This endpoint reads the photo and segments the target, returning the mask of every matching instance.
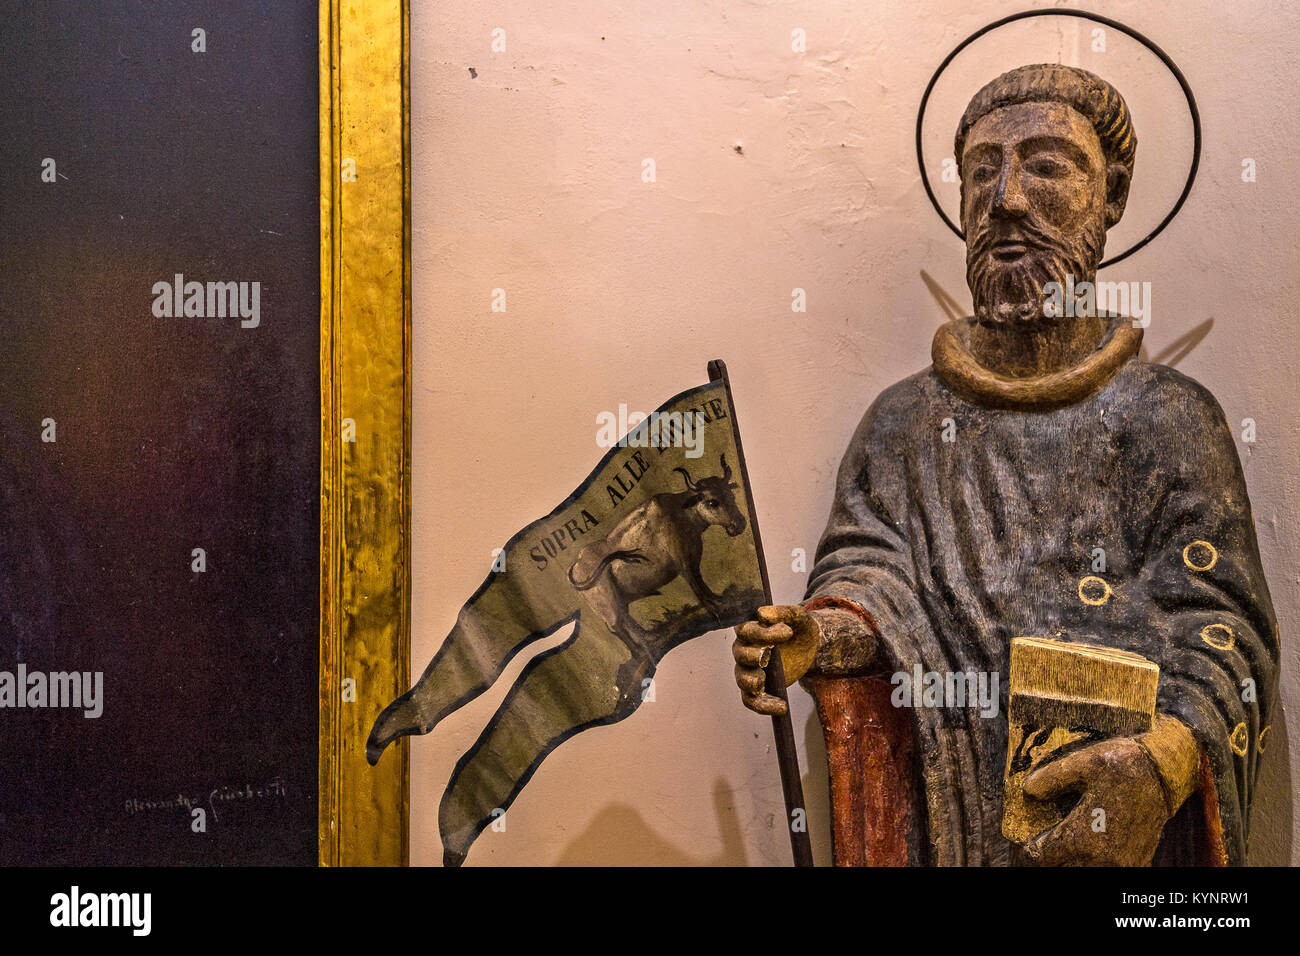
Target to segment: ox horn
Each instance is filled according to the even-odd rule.
[[[722,476],[725,482],[731,479],[733,473],[731,467],[727,464],[724,453],[721,457],[721,463],[723,470]]]
[[[687,470],[681,467],[673,468],[674,471],[678,472],[683,476],[685,484],[687,490],[693,492],[697,491],[696,484]]]

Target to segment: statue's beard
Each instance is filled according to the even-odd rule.
[[[1061,322],[1061,317],[1047,314],[1044,304],[1052,295],[1047,289],[1048,283],[1059,283],[1062,296],[1069,293],[1069,283],[1092,282],[1104,248],[1105,228],[1099,218],[1094,220],[1076,237],[1065,236],[1027,216],[1005,228],[1000,220],[988,220],[981,231],[968,243],[967,280],[973,297],[975,321],[985,325],[1016,325],[1027,330]],[[999,260],[993,253],[993,243],[1011,237],[1026,245],[1026,252],[1010,262]]]

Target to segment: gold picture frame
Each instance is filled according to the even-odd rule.
[[[319,803],[319,864],[324,865],[406,865],[409,861],[409,749],[405,739],[372,768],[365,760],[365,741],[375,714],[410,685],[410,425],[411,409],[409,0],[369,0],[365,4],[322,0],[319,5],[321,302],[321,505]]]

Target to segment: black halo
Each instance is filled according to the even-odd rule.
[[[1180,196],[1166,216],[1150,233],[1126,250],[1101,262],[1097,267],[1100,269],[1125,259],[1143,247],[1163,231],[1181,209],[1191,190],[1198,170],[1201,151],[1201,123],[1195,99],[1187,80],[1174,62],[1158,45],[1135,29],[1103,16],[1073,9],[1050,9],[1025,11],[1007,16],[985,26],[964,40],[945,57],[929,81],[920,102],[916,126],[916,151],[923,185],[930,202],[941,219],[960,239],[965,240],[964,233],[943,211],[930,185],[923,158],[922,129],[927,102],[937,80],[954,58],[969,45],[990,31],[1014,21],[1041,16],[1067,16],[1093,21],[1115,29],[1139,42],[1157,56],[1178,82],[1186,98],[1193,126],[1193,154],[1187,180]]]

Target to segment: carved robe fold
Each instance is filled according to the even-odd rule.
[[[1277,689],[1279,635],[1259,555],[1243,474],[1225,415],[1209,391],[1178,371],[1135,359],[1140,335],[1118,320],[1083,373],[1039,391],[1008,392],[1005,379],[971,370],[965,321],[947,325],[936,340],[935,365],[887,389],[867,410],[842,461],[833,506],[809,582],[807,601],[850,601],[875,620],[880,645],[872,672],[986,672],[1000,676],[997,716],[981,716],[979,706],[907,708],[913,759],[916,830],[907,862],[947,865],[1009,864],[1017,854],[1000,830],[1007,733],[1008,648],[1012,637],[1030,635],[1113,646],[1141,654],[1160,665],[1157,708],[1189,726],[1203,751],[1200,789],[1166,827],[1157,861],[1241,864],[1245,859],[1252,796]]]

